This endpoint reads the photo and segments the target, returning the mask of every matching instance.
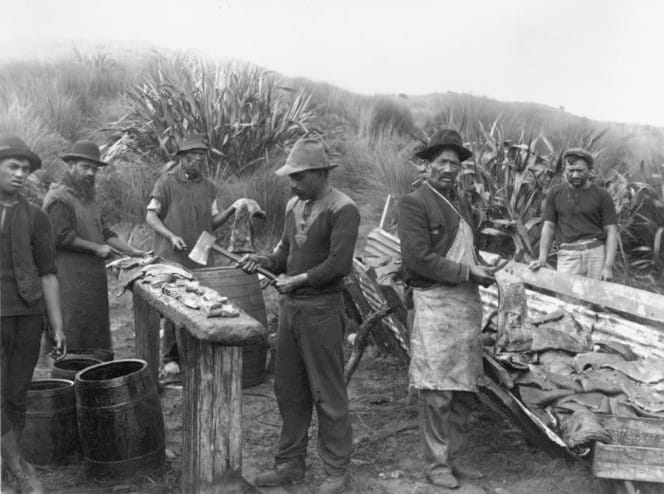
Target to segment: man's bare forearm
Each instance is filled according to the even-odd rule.
[[[55,274],[49,274],[41,277],[40,279],[44,296],[45,305],[47,318],[52,331],[62,331],[63,325],[61,310],[60,295],[59,283]]]
[[[608,225],[605,229],[607,236],[606,244],[605,249],[605,256],[604,267],[611,270],[613,269],[617,252],[618,234],[617,225]]]
[[[119,237],[112,237],[107,239],[107,243],[112,247],[117,250],[123,253],[134,255],[141,255],[145,252],[132,246],[121,238]]]
[[[148,211],[146,217],[146,221],[151,228],[157,233],[170,241],[170,240],[175,234],[168,229],[164,224],[155,211]]]
[[[215,215],[212,219],[212,225],[215,230],[221,226],[233,215],[235,211],[234,207],[231,206],[223,211]]]
[[[85,240],[80,237],[76,236],[68,245],[67,247],[73,250],[95,254],[100,247],[105,244],[100,244],[86,240]]]
[[[553,240],[554,235],[555,227],[553,223],[546,221],[543,226],[542,230],[539,249],[539,257],[538,259],[541,264],[545,264],[546,263]]]

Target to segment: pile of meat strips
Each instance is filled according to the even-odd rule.
[[[625,343],[591,340],[592,328],[585,328],[568,312],[560,310],[536,319],[528,317],[525,288],[521,280],[506,271],[498,271],[496,275],[499,292],[499,304],[497,330],[492,339],[494,356],[509,373],[515,385],[515,390],[529,409],[558,434],[571,449],[580,454],[588,453],[592,441],[611,442],[611,437],[602,427],[597,414],[607,414],[626,417],[647,417],[664,419],[664,358],[639,358]]]

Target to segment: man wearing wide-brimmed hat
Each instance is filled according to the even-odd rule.
[[[112,350],[109,313],[107,280],[104,260],[114,253],[140,256],[146,253],[131,246],[105,225],[95,198],[96,178],[99,169],[108,165],[101,160],[99,147],[93,141],[81,140],[73,145],[70,151],[60,156],[69,166],[60,181],[52,184],[44,200],[44,205],[53,225],[61,290],[64,326],[70,348]]]
[[[259,265],[277,274],[282,274],[276,284],[281,296],[274,388],[283,424],[274,468],[258,475],[255,482],[258,486],[273,486],[303,481],[305,471],[305,459],[313,407],[317,410],[318,421],[318,451],[329,477],[319,486],[318,493],[343,493],[349,484],[349,467],[352,448],[352,432],[343,369],[343,348],[344,320],[342,293],[345,276],[350,273],[360,218],[357,207],[351,199],[328,184],[328,173],[335,165],[329,163],[322,142],[316,139],[302,138],[295,143],[284,166],[277,170],[277,175],[288,176],[295,196],[287,203],[284,228],[280,241],[270,256],[248,255],[241,260],[245,271],[254,272]]]
[[[544,223],[541,236],[539,257],[529,265],[534,270],[545,265],[555,236],[560,244],[557,259],[557,270],[565,273],[576,274],[607,281],[611,279],[616,255],[618,234],[616,209],[612,199],[608,191],[590,181],[594,160],[592,154],[581,148],[570,148],[563,155],[563,160],[567,182],[553,187],[549,192],[545,201],[543,215]]]
[[[487,269],[477,264],[470,211],[457,192],[456,179],[463,162],[472,156],[472,152],[464,146],[460,134],[452,129],[443,129],[434,134],[428,146],[416,155],[426,161],[426,181],[419,189],[403,197],[399,204],[398,225],[404,269],[403,280],[413,289],[414,317],[411,330],[411,358],[409,372],[410,385],[418,390],[426,477],[433,485],[449,488],[459,487],[458,477],[478,478],[482,474],[470,466],[460,465],[456,454],[462,442],[463,425],[482,373],[482,361],[480,335],[482,312],[478,286],[491,284],[494,280]]]
[[[176,154],[177,166],[160,177],[155,184],[147,208],[146,222],[154,229],[153,243],[155,254],[167,260],[173,261],[191,269],[200,267],[187,257],[202,231],[211,231],[223,225],[234,212],[233,205],[220,213],[217,203],[215,186],[203,175],[209,149],[202,135],[192,134],[183,139]],[[164,320],[164,337],[162,343],[162,358],[165,374],[176,375],[180,372],[175,330],[171,322]]]
[[[31,466],[25,462],[19,451],[18,440],[25,424],[27,392],[39,354],[45,314],[47,315],[49,332],[58,352],[64,352],[66,339],[63,332],[58,281],[56,275],[55,253],[52,230],[48,216],[37,206],[26,201],[21,192],[29,174],[41,167],[41,159],[18,137],[0,134],[0,360],[1,392],[2,464],[14,477],[21,492],[44,492]]]

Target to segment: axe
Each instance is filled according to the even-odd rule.
[[[239,264],[241,258],[221,247],[215,243],[216,238],[207,231],[203,231],[192,250],[188,256],[193,261],[202,265],[207,265],[210,249],[212,249],[231,260]],[[256,270],[264,276],[273,281],[277,281],[277,276],[271,272],[261,267]]]

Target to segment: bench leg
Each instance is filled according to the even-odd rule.
[[[242,442],[241,416],[242,402],[241,376],[242,368],[242,347],[223,346],[196,339],[183,329],[178,329],[181,336],[182,348],[180,354],[184,371],[182,409],[183,431],[183,459],[181,481],[182,492],[224,493],[224,486],[241,476]]]
[[[160,315],[152,306],[134,293],[133,298],[134,321],[135,327],[135,349],[137,357],[146,361],[149,369],[153,375],[156,383],[158,382],[158,378],[160,362],[159,341]]]

